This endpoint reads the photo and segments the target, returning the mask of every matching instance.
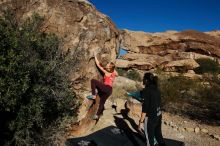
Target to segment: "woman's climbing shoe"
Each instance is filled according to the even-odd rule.
[[[93,100],[94,100],[93,95],[89,95],[85,97],[88,99]]]

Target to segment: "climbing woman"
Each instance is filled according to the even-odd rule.
[[[102,67],[99,62],[96,56],[97,55],[94,55],[95,59],[95,62],[98,68],[102,71],[104,75],[104,79],[103,82],[97,81],[99,80],[92,79],[91,82],[92,95],[86,97],[89,99],[93,100],[97,97],[97,93],[99,95],[100,99],[99,107],[97,112],[96,115],[94,115],[93,119],[96,120],[98,120],[104,109],[104,105],[107,99],[112,93],[112,88],[113,82],[116,76],[118,76],[118,74],[116,70],[115,71],[115,67],[114,63],[111,62],[106,65],[106,67]],[[96,94],[96,90],[98,91]]]

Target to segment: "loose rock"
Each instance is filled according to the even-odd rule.
[[[200,132],[200,128],[198,127],[195,128],[195,133],[199,133]]]
[[[209,132],[207,129],[202,129],[201,131],[206,134]]]
[[[215,133],[214,138],[219,141],[220,141],[220,136],[216,134]]]
[[[185,128],[179,127],[178,130],[180,131],[184,131],[182,132],[186,131]]]
[[[185,128],[187,132],[194,132],[194,128]]]

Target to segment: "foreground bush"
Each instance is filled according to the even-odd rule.
[[[72,113],[73,116],[76,116],[78,104],[75,98],[75,94],[70,90],[68,78],[67,78],[69,70],[68,69],[71,64],[71,60],[67,60],[67,57],[61,54],[59,46],[60,42],[57,36],[40,32],[40,27],[43,21],[43,19],[36,14],[22,23],[17,22],[13,13],[8,12],[4,12],[4,16],[0,18],[0,95],[0,145],[35,145],[39,142],[36,141],[36,135],[41,135],[42,129],[46,129],[52,125],[56,120]]]

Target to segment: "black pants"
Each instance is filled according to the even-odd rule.
[[[160,146],[165,146],[165,144],[162,134],[161,126],[162,122],[162,117],[160,114],[160,116],[152,118],[153,117],[145,117],[144,131],[145,131],[147,146],[154,146],[154,137],[155,137],[159,145]]]
[[[99,117],[102,113],[104,109],[104,105],[107,99],[112,93],[112,87],[108,85],[106,85],[99,81],[94,79],[92,79],[91,82],[92,95],[96,95],[96,89],[98,90],[98,94],[100,98],[99,108],[98,109],[97,114]]]

